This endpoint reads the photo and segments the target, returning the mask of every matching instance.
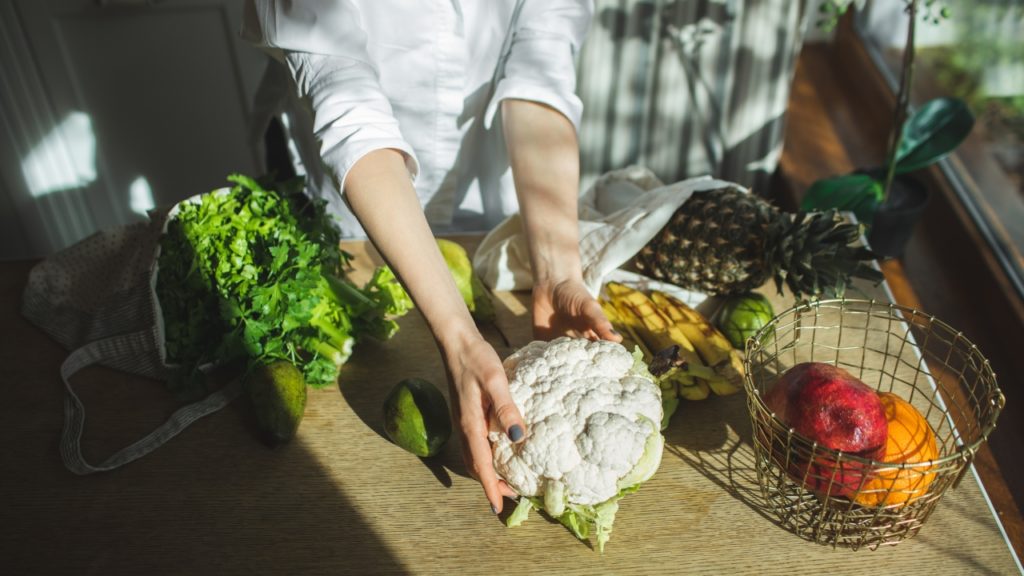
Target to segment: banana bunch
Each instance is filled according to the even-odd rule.
[[[668,372],[660,376],[667,420],[669,413],[678,407],[679,399],[696,401],[705,399],[712,393],[719,395],[729,395],[741,391],[744,372],[741,353],[732,346],[728,339],[701,314],[674,296],[657,290],[647,293],[615,282],[605,284],[605,295],[599,300],[607,317],[623,337],[623,345],[631,350],[637,347],[643,352],[645,360],[649,363],[661,352],[673,347],[678,347],[678,353]]]

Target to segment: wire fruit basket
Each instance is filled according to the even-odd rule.
[[[857,549],[893,545],[916,535],[946,490],[957,485],[970,466],[977,450],[989,436],[1005,403],[990,364],[969,340],[941,320],[904,306],[873,301],[841,299],[802,303],[776,316],[747,342],[745,387],[752,424],[757,476],[767,510],[782,526],[801,537],[821,544]],[[874,453],[872,457],[833,450],[807,438],[783,423],[768,407],[763,397],[782,373],[803,362],[818,362],[842,368],[880,394],[894,395],[912,406],[920,423],[913,432],[898,431],[889,420],[889,436],[898,433],[908,437],[934,436],[933,445],[922,457],[887,458]]]

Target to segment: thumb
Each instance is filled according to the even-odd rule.
[[[515,444],[524,439],[527,432],[524,420],[510,393],[507,382],[502,378],[499,382],[492,381],[486,391],[489,396],[493,415],[497,420],[501,428]]]

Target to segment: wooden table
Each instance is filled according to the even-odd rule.
[[[81,477],[64,470],[58,451],[64,391],[57,370],[66,352],[19,315],[20,295],[31,262],[0,262],[0,387],[0,495],[0,572],[7,574],[393,574],[416,573],[469,574],[653,574],[657,573],[762,574],[892,574],[1015,573],[1020,570],[974,474],[947,495],[917,536],[896,546],[854,551],[810,544],[773,523],[762,509],[750,442],[750,424],[742,394],[683,405],[669,428],[662,467],[641,490],[623,501],[611,540],[602,556],[535,512],[526,524],[510,530],[491,514],[478,484],[467,476],[454,441],[430,464],[406,453],[383,437],[380,415],[382,400],[393,383],[414,375],[442,384],[445,378],[440,359],[423,321],[414,313],[402,320],[399,334],[388,343],[362,342],[342,372],[339,387],[312,392],[297,439],[285,448],[269,449],[257,442],[243,401],[201,420],[155,452],[116,471]],[[75,378],[75,385],[89,412],[84,439],[85,456],[96,462],[152,429],[175,408],[161,383],[92,367]],[[502,355],[529,341],[528,294],[498,294],[498,326],[511,347],[495,329],[485,333]],[[362,243],[348,246],[365,271],[371,258]]]

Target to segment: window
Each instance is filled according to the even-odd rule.
[[[977,119],[972,134],[941,166],[967,211],[973,218],[1020,296],[1024,298],[1024,0],[918,0],[920,19],[916,35],[916,64],[911,104],[919,103],[938,96],[952,96],[965,100]],[[902,59],[907,25],[906,0],[871,0],[855,17],[856,27],[872,57],[895,90]],[[944,7],[949,16],[935,18]]]

